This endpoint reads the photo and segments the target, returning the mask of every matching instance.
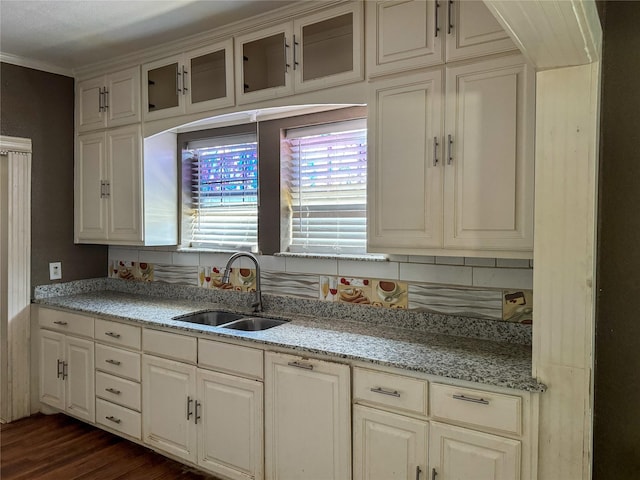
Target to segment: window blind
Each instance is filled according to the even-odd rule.
[[[187,156],[191,166],[191,212],[188,236],[192,247],[216,248],[238,250],[248,250],[257,248],[258,184],[258,163],[256,138],[252,134],[191,142],[183,152],[183,157]]]
[[[282,143],[282,174],[291,209],[291,240],[288,248],[289,252],[324,253],[345,253],[360,254],[366,252],[366,187],[367,179],[366,120],[357,120],[288,130]]]

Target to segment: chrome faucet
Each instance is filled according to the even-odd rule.
[[[224,283],[229,283],[230,272],[232,263],[238,258],[243,257],[247,257],[255,263],[256,279],[255,299],[251,306],[252,306],[254,312],[263,312],[263,307],[261,293],[260,270],[260,266],[257,258],[253,254],[246,252],[237,252],[232,255],[227,262],[221,281]]]

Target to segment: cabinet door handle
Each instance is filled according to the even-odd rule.
[[[180,82],[181,84],[181,73],[179,69],[177,69],[176,74],[176,96],[178,96],[180,95],[182,90],[181,87]]]
[[[440,5],[439,1],[436,0],[435,3],[434,7],[435,15],[434,14],[435,20],[434,19],[435,25],[435,37],[438,37],[439,29],[440,31],[439,24],[439,9]]]
[[[449,165],[453,162],[452,149],[453,141],[454,141],[452,136],[450,133],[448,136],[448,153],[447,164],[449,164]]]
[[[121,421],[120,419],[113,416],[107,416],[104,418],[114,423],[119,424],[121,423]]]
[[[183,64],[182,67],[182,89],[183,95],[186,95],[188,90],[186,79],[188,72],[185,68]]]
[[[310,364],[300,362],[296,361],[291,361],[293,362],[288,362],[288,365],[294,367],[303,369],[308,370],[313,370],[314,366]]]
[[[188,421],[193,414],[193,413],[191,410],[191,404],[193,403],[193,399],[189,396],[187,398],[187,408],[186,412],[187,416],[187,419]]]
[[[289,47],[286,40],[286,35],[284,38],[284,51],[285,69],[285,73],[288,73],[288,69],[290,66],[290,65],[287,60],[288,59],[287,50]]]
[[[106,194],[106,190],[105,183],[106,182],[102,181],[100,183],[100,198],[105,198]]]
[[[116,395],[120,395],[121,393],[121,391],[110,387],[108,388],[106,388],[105,391]]]
[[[117,333],[108,331],[110,332],[105,332],[105,335],[108,336],[112,337],[117,339],[121,337],[121,335]]]
[[[419,479],[421,473],[421,469],[419,465],[417,466],[416,467],[416,480],[420,480]]]
[[[401,394],[396,390],[390,390],[384,389],[381,387],[376,387],[374,388],[370,388],[371,392],[386,395],[395,397],[400,398]]]
[[[438,162],[438,158],[437,156],[439,143],[438,142],[438,137],[436,136],[434,136],[433,143],[433,166],[437,166]]]
[[[62,377],[64,381],[68,376],[68,363],[63,361],[62,364]]]
[[[452,14],[453,0],[449,0],[448,3],[448,26],[447,33],[450,34],[454,28]]]
[[[436,467],[432,468],[432,480],[436,480],[437,474],[438,476],[436,469],[434,468]]]
[[[63,364],[64,363],[60,360],[57,360],[57,378],[60,378],[63,374],[63,369],[61,369],[61,367]]]
[[[103,99],[104,97],[103,104],[103,110],[106,111],[109,107],[109,91],[104,86],[103,95]]]
[[[481,404],[484,405],[489,405],[489,401],[484,399],[485,398],[478,398],[468,397],[464,395],[460,394],[461,395],[455,394],[451,396],[454,399],[464,401]]]
[[[195,403],[195,413],[194,422],[197,426],[198,422],[198,421],[201,417],[199,414],[199,408],[201,407],[201,403],[197,401]]]
[[[105,362],[113,365],[117,366],[121,365],[121,362],[116,360],[110,359],[106,359]]]
[[[110,183],[109,181],[105,181],[105,191],[106,189],[105,197],[110,197]]]
[[[297,60],[297,51],[296,47],[300,44],[296,41],[296,37],[297,36],[293,35],[293,68],[294,72],[299,64],[299,62]]]
[[[100,87],[99,90],[99,112],[102,112],[103,110],[103,94],[102,87]]]
[[[54,321],[53,323],[57,325],[64,326],[68,325],[69,324],[65,321]]]

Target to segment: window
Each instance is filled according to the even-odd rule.
[[[335,123],[286,130],[284,138],[281,143],[281,154],[283,191],[290,214],[290,241],[287,251],[300,253],[366,254],[366,190],[367,178],[366,123],[365,118]]]
[[[258,196],[258,165],[256,134],[243,134],[188,141],[182,151],[183,173],[183,199],[186,192],[190,192],[190,205],[183,214],[183,245],[191,247],[238,250],[257,250]]]

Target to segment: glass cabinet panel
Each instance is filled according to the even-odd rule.
[[[173,63],[168,65],[152,69],[148,71],[148,111],[151,112],[179,106],[178,77],[178,63]]]
[[[286,61],[286,54],[285,33],[280,33],[243,44],[243,72],[244,92],[246,93],[285,85]]]
[[[354,29],[353,12],[310,24],[302,27],[302,44],[303,82],[345,72],[351,72],[354,68],[353,63]]]
[[[226,97],[227,93],[226,84],[226,76],[227,74],[225,66],[226,56],[225,50],[221,50],[192,58],[190,61],[191,87],[191,103],[198,103]]]

